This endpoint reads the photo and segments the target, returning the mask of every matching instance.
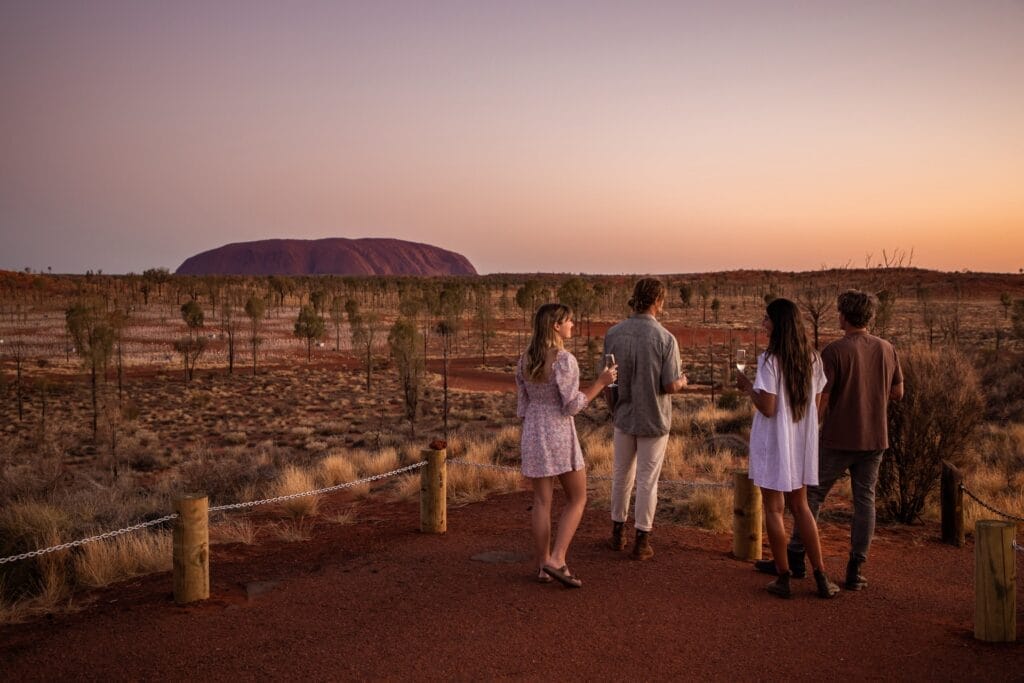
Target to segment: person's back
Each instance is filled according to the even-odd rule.
[[[899,366],[895,350],[889,342],[866,332],[847,335],[829,344],[821,353],[828,381],[828,402],[822,427],[821,445],[826,448],[851,451],[874,451],[888,448],[887,412],[891,389],[899,374]]]
[[[661,388],[679,378],[677,343],[673,336],[651,315],[637,314],[609,328],[605,338],[605,352],[614,354],[619,371],[618,396],[613,419],[615,427],[627,433],[642,436],[658,436],[668,433],[671,425],[671,398]]]

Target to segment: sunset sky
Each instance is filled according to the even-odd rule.
[[[1024,0],[924,0],[656,2],[551,1],[193,2],[2,0],[0,9],[0,268],[121,273],[159,266],[175,269],[187,256],[228,243],[277,237],[393,237],[429,243],[464,254],[482,272],[675,273],[744,268],[803,270],[880,260],[882,249],[914,251],[913,266],[946,270],[1012,271],[1024,268]]]

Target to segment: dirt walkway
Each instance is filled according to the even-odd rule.
[[[869,568],[870,589],[826,602],[811,596],[811,580],[797,581],[797,597],[785,602],[763,591],[767,578],[728,556],[730,537],[689,528],[662,526],[655,530],[656,557],[649,563],[635,563],[602,547],[608,524],[605,511],[589,509],[572,552],[572,567],[586,582],[580,591],[533,583],[529,559],[528,495],[525,491],[449,511],[449,532],[441,537],[419,534],[417,505],[362,503],[354,526],[319,525],[308,542],[212,547],[212,599],[194,606],[176,607],[171,600],[169,574],[145,577],[96,593],[92,604],[76,613],[0,629],[0,669],[5,680],[412,679],[797,679],[1008,680],[1024,678],[1024,644],[982,644],[973,639],[972,547],[958,549],[938,544],[936,528],[880,529]],[[829,566],[836,575],[843,568],[846,528],[823,524]]]

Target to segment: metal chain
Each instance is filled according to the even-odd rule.
[[[678,480],[660,480],[660,485],[676,485],[691,488],[732,488],[732,483],[706,482],[694,482]],[[508,471],[519,472],[518,468],[485,463],[478,463],[456,458],[448,459],[448,463],[484,468]],[[612,477],[597,475],[589,475],[589,479],[600,481],[612,481]]]
[[[1024,552],[1024,546],[1018,544],[1015,539],[1013,542],[1012,540],[1012,546],[1016,551],[1020,552]]]
[[[177,513],[173,513],[160,518],[117,530],[47,548],[36,550],[21,554],[0,559],[0,564],[22,560],[76,547],[89,543],[114,537],[164,523],[178,517]]]
[[[427,462],[419,462],[396,470],[362,479],[316,490],[302,492],[268,499],[210,507],[209,512],[246,508],[344,489],[382,479],[426,466]],[[177,518],[178,513],[173,513],[157,519],[141,523],[121,529],[43,549],[36,550],[21,554],[0,559],[0,564],[18,561],[80,546],[89,543],[114,537],[164,523]]]
[[[979,498],[964,485],[961,482],[960,489],[976,502],[984,508],[996,514],[1006,518],[1020,522],[1024,522],[1024,518],[1012,515],[1001,511],[988,504]]]
[[[209,512],[247,508],[314,495],[336,491],[383,479],[426,466],[427,462],[423,461],[388,472],[376,475],[359,480],[344,483],[324,488],[261,500],[210,507]]]

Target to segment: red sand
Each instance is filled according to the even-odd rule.
[[[417,504],[362,503],[354,526],[317,525],[309,542],[212,547],[211,599],[185,608],[173,605],[169,574],[140,578],[95,593],[93,603],[79,612],[0,629],[0,659],[6,680],[338,679],[699,679],[795,679],[1010,680],[1024,677],[1024,645],[988,644],[973,640],[973,549],[939,545],[935,526],[880,528],[866,572],[871,586],[826,602],[813,597],[811,580],[796,581],[796,598],[783,601],[762,590],[768,578],[729,556],[730,536],[663,524],[654,532],[655,559],[639,564],[602,547],[609,526],[605,510],[588,510],[571,554],[571,567],[585,582],[580,591],[533,583],[529,559],[528,493],[517,493],[449,511],[449,533],[437,536],[419,534]],[[843,524],[822,525],[828,564],[834,575],[842,571],[848,531]],[[349,504],[340,497],[324,503],[327,509]]]

